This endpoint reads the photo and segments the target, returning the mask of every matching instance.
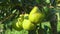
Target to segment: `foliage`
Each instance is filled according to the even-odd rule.
[[[43,0],[0,0],[0,23],[4,25],[0,25],[3,27],[1,27],[3,30],[3,34],[7,34],[5,33],[9,34],[14,34],[16,32],[16,34],[19,33],[17,34],[21,33],[22,34],[21,32],[25,31],[24,32],[23,34],[25,34],[25,32],[27,31],[23,30],[20,32],[17,31],[11,28],[13,27],[11,25],[13,20],[19,17],[20,14],[24,14],[25,12],[29,14],[31,10],[33,7],[34,6],[38,6],[41,11],[45,11],[42,7],[46,6],[46,7],[50,5],[50,3],[53,5],[51,6],[55,6],[56,2],[55,1],[52,3],[53,2],[48,3],[47,3]],[[52,0],[50,0],[52,1],[54,0]],[[57,3],[59,3],[58,1]],[[16,11],[15,12],[15,10],[16,10]],[[58,23],[58,25],[59,25],[59,24]],[[58,28],[59,30],[59,27]],[[11,30],[12,30],[12,31],[11,32]],[[10,33],[7,33],[8,32]],[[26,34],[27,34],[27,33],[26,32]],[[13,33],[13,32],[14,32],[14,33]]]

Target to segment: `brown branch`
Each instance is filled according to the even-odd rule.
[[[15,15],[13,14],[9,15],[9,16],[4,18],[4,20],[1,20],[0,23],[2,23],[13,16]]]

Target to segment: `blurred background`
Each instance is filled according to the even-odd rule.
[[[12,21],[13,20],[16,18],[18,18],[19,15],[25,12],[29,14],[31,10],[34,6],[39,6],[40,9],[43,9],[41,7],[45,6],[49,6],[51,4],[55,9],[56,13],[55,13],[57,16],[58,21],[57,19],[57,21],[58,25],[57,23],[57,28],[58,34],[60,34],[60,0],[50,0],[50,4],[49,1],[47,0],[4,0],[0,0],[0,34],[28,34],[28,31],[24,30],[18,31],[14,29],[11,27]],[[45,34],[51,34],[50,28],[51,28],[49,21],[44,22],[43,20],[43,23],[41,25],[43,30]],[[17,9],[14,13],[13,9],[14,10]],[[47,1],[48,1],[49,2],[45,2]],[[50,15],[50,17],[51,17],[51,16]],[[47,17],[47,19],[48,19],[48,18]],[[38,34],[38,33],[37,32],[37,34]]]

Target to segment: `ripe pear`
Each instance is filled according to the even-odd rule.
[[[26,19],[23,21],[22,27],[23,25],[23,29],[28,30],[33,30],[35,27],[36,26],[32,23],[30,23],[32,22]]]
[[[42,21],[45,15],[45,14],[40,11],[38,7],[35,6],[32,10],[29,15],[29,19],[31,22],[36,24]]]

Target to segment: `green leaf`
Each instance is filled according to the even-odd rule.
[[[37,3],[40,3],[40,0],[36,0]]]
[[[16,9],[11,12],[13,13],[17,12],[16,11]]]
[[[44,2],[49,3],[50,3],[50,0],[47,0]]]

